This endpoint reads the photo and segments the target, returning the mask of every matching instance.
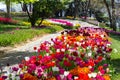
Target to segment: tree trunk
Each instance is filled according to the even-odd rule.
[[[29,12],[32,12],[32,3],[30,3],[29,6]]]
[[[6,0],[6,8],[7,12],[6,17],[9,18],[11,17],[10,12],[10,0]]]
[[[40,26],[41,25],[44,19],[42,16],[40,23],[37,25]]]
[[[112,17],[109,6],[106,0],[104,0],[104,3],[106,7],[108,13],[110,24],[110,28],[113,28],[112,21]]]
[[[22,9],[25,13],[27,10],[26,6],[27,6],[24,2],[23,5]]]
[[[79,9],[78,11],[79,4],[79,0],[74,0],[75,10],[74,15],[74,19],[77,17],[79,17]]]
[[[86,3],[86,7],[85,11],[86,19],[87,19],[89,7],[90,7],[90,0],[88,0]]]
[[[114,31],[116,31],[116,21],[115,8],[115,0],[111,0],[112,10],[112,26]]]
[[[24,4],[25,6],[25,8],[27,12],[31,25],[31,27],[35,27],[35,21],[31,16],[29,12],[26,4]],[[32,14],[33,14],[33,13],[32,12]]]

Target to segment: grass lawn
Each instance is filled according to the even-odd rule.
[[[115,70],[115,72],[112,77],[112,80],[120,80],[119,77],[120,79],[120,35],[114,35],[116,34],[112,35],[114,34],[110,34],[111,42],[112,42],[112,46],[113,50],[111,54],[111,63],[113,67]],[[101,23],[100,25],[102,28],[106,28],[107,29],[112,30],[112,29],[104,24]],[[117,29],[117,31],[120,31],[120,30]]]
[[[120,36],[118,35],[110,35],[110,36],[112,40],[112,46],[113,50],[111,56],[112,60],[111,61],[112,64],[115,69],[115,74],[113,74],[112,80],[120,80],[119,77],[120,79]]]
[[[0,24],[0,46],[11,46],[17,43],[17,44],[23,42],[24,42],[29,39],[31,39],[37,36],[40,36],[44,34],[52,33],[63,30],[65,28],[67,28],[61,25],[59,25],[51,24],[53,25],[48,27],[42,28],[29,28],[28,26],[24,26],[10,25]]]

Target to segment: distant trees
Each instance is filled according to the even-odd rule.
[[[74,0],[69,4],[69,8],[67,12],[69,15],[74,16],[74,18],[80,17],[81,16],[85,16],[85,19],[88,15],[88,11],[90,8],[90,6],[91,0]],[[68,13],[68,11],[69,11],[69,12]]]
[[[5,3],[6,5],[6,9],[7,13],[6,11],[6,17],[9,18],[11,17],[10,10],[12,1],[13,2],[17,2],[19,0],[0,0],[1,1]]]
[[[84,16],[86,20],[86,15],[87,17],[89,13],[90,15],[89,11],[97,12],[97,11],[99,12],[101,8],[106,8],[107,11],[110,24],[110,27],[114,29],[116,32],[116,19],[115,0],[0,0],[1,1],[5,2],[6,6],[7,14],[6,12],[6,17],[10,18],[11,17],[10,12],[10,6],[11,8],[10,4],[13,2],[17,2],[23,4],[24,9],[27,13],[32,26],[34,27],[36,23],[36,22],[40,17],[41,19],[41,23],[40,21],[39,26],[42,22],[44,18],[49,17],[55,15],[56,12],[61,13],[63,9],[64,9],[66,4],[68,4],[72,5],[68,7],[71,9],[68,9],[67,14],[72,15],[70,16],[74,16],[74,18],[82,16]],[[28,6],[26,5],[30,5],[30,9],[28,11]],[[29,13],[32,12],[31,14]],[[32,4],[32,8],[31,6]]]

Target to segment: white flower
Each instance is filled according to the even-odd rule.
[[[99,35],[103,38],[104,38],[104,35]]]
[[[91,49],[91,46],[88,46],[87,49]]]
[[[64,76],[67,76],[69,73],[69,71],[64,71]]]
[[[107,74],[110,70],[109,68],[106,68],[106,69]]]
[[[85,42],[81,43],[84,44],[85,44]]]
[[[25,57],[25,60],[28,61],[30,60],[30,57]]]
[[[57,49],[56,52],[60,52],[60,49]]]
[[[51,70],[55,71],[59,71],[59,68],[55,66],[51,68],[53,69]]]
[[[107,46],[111,46],[111,44],[107,44]]]
[[[103,49],[105,49],[104,45],[102,48]]]
[[[4,73],[10,74],[12,72],[11,67],[8,66],[4,68],[2,72],[6,72]]]
[[[46,53],[46,56],[49,56],[49,53]]]
[[[47,72],[45,72],[43,73],[44,77],[47,77]]]
[[[64,37],[65,41],[67,38],[68,37]]]
[[[65,49],[63,48],[60,50],[63,52],[65,52]]]
[[[67,44],[67,47],[69,47],[69,44]]]
[[[91,73],[87,75],[91,78],[95,78],[97,75],[97,73]]]
[[[88,57],[91,57],[92,55],[92,53],[90,51],[88,54]]]
[[[51,46],[55,45],[53,44],[55,43],[51,42]]]
[[[74,80],[78,79],[77,75],[76,77],[75,75]]]
[[[76,44],[79,45],[80,45],[80,42],[77,41]]]
[[[107,51],[103,51],[104,55],[106,52]]]
[[[67,35],[67,32],[64,32],[64,35]]]
[[[95,46],[94,51],[97,51],[97,48]]]
[[[89,69],[93,68],[91,67],[93,66],[88,66]]]
[[[60,75],[61,79],[64,79],[64,75]]]
[[[15,79],[16,75],[15,73],[11,73],[11,78],[14,79]]]

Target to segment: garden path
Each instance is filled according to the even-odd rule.
[[[54,38],[59,35],[60,35],[60,32],[57,33],[49,34],[39,38],[39,39],[36,40],[23,45],[24,46],[20,46],[11,50],[10,50],[6,53],[10,53],[12,54],[7,54],[4,56],[0,58],[0,67],[5,66],[6,66],[6,64],[14,65],[20,62],[21,62],[22,58],[23,60],[25,56],[31,56],[35,54],[31,54],[34,52],[33,47],[36,47],[34,46],[38,47],[39,46],[41,42],[46,41],[50,41],[52,37],[53,38]],[[70,20],[66,19],[69,21],[73,23],[73,24],[80,23],[81,27],[97,27],[99,26],[95,26],[86,22],[75,20]],[[49,21],[54,23],[55,22],[48,20],[50,19],[46,19]]]

